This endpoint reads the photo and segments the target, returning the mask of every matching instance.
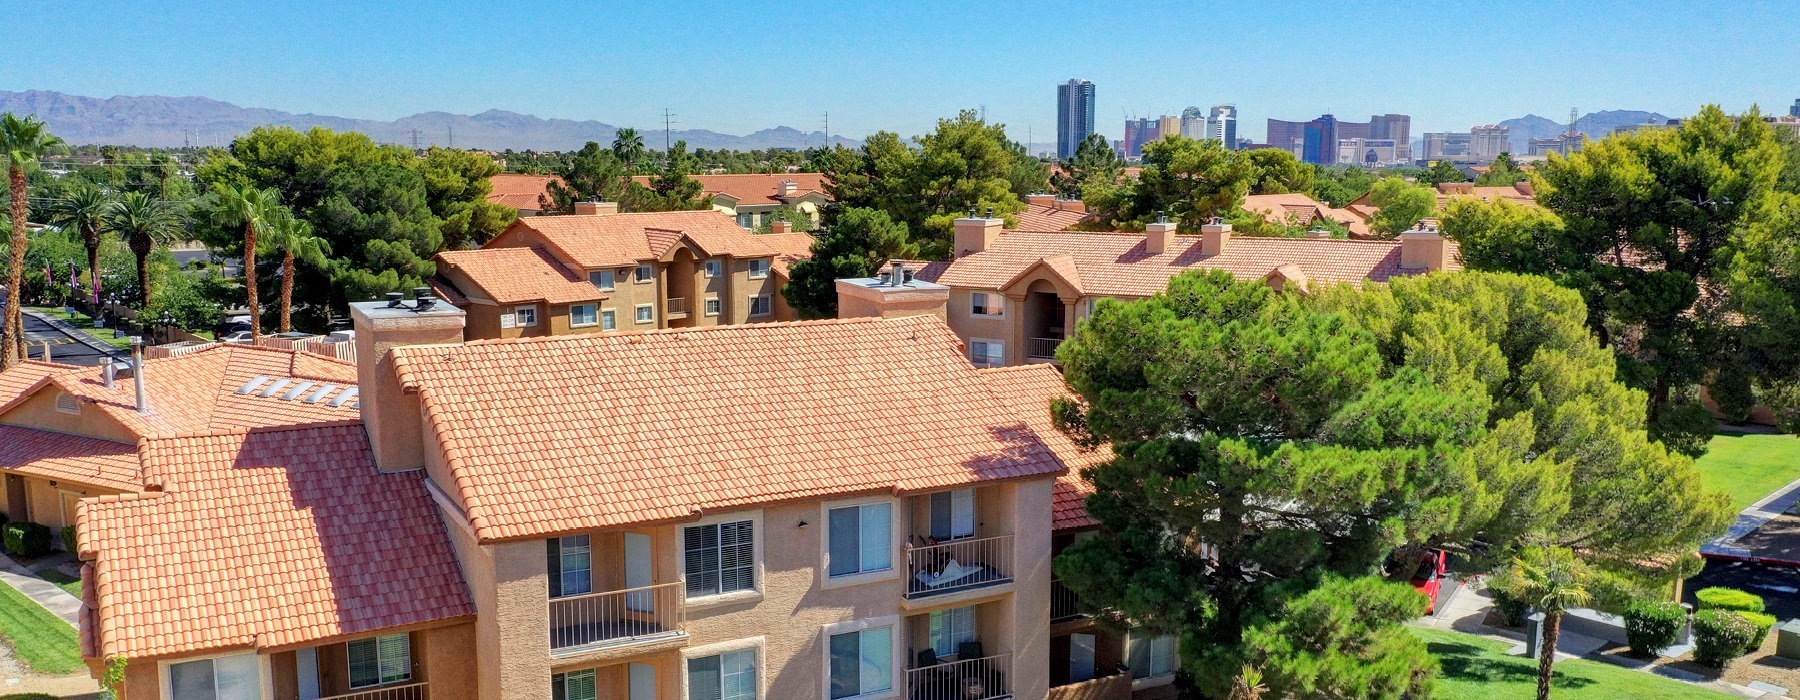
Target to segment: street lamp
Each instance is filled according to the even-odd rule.
[[[164,310],[158,320],[161,331],[160,335],[165,343],[173,341],[172,330],[175,324],[175,319],[170,311]]]

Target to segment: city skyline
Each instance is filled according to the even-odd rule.
[[[110,22],[95,24],[81,5],[28,5],[8,14],[13,29],[24,36],[81,37],[79,50],[67,42],[20,53],[0,67],[0,90],[43,89],[88,95],[200,95],[246,106],[381,120],[434,110],[470,114],[493,109],[646,128],[661,126],[665,107],[679,127],[740,133],[780,125],[816,131],[829,111],[834,132],[859,138],[879,129],[918,135],[960,109],[978,109],[1039,143],[1051,142],[1056,114],[1045,85],[1081,75],[1100,88],[1095,113],[1101,134],[1131,116],[1178,115],[1186,106],[1236,102],[1245,137],[1260,141],[1263,120],[1398,112],[1414,115],[1414,132],[1458,130],[1533,113],[1556,119],[1568,109],[1644,109],[1682,117],[1711,102],[1737,113],[1757,102],[1768,112],[1786,112],[1800,71],[1780,50],[1800,8],[1764,2],[1648,9],[1629,3],[1594,0],[1575,9],[1514,6],[1483,9],[1482,41],[1465,48],[1507,52],[1503,58],[1450,59],[1438,37],[1463,36],[1467,12],[1456,8],[1400,10],[1412,38],[1375,43],[1309,41],[1306,37],[1392,33],[1395,12],[1379,18],[1294,7],[1198,8],[1156,2],[1136,9],[1171,27],[1192,23],[1253,30],[1213,32],[1206,53],[1159,51],[1137,34],[1094,32],[1117,7],[1082,3],[994,24],[975,7],[913,8],[857,3],[834,5],[743,3],[721,8],[699,3],[609,7],[604,15],[578,4],[550,4],[501,26],[468,20],[477,6],[458,3],[367,6],[326,2],[241,13],[224,3],[194,2],[180,12],[141,6],[109,6]],[[741,30],[776,10],[845,31],[813,34],[802,62],[766,35]],[[623,31],[697,16],[702,8],[712,14],[680,32]],[[1571,15],[1614,18],[1606,22],[1569,22]],[[1579,73],[1581,80],[1546,80],[1559,73]],[[532,36],[527,50],[510,36]],[[1159,70],[1142,70],[1152,54]]]

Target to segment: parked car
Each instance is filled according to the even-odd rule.
[[[219,338],[225,343],[248,344],[252,342],[253,336],[248,329],[230,333]]]
[[[1420,565],[1410,583],[1415,589],[1427,596],[1428,604],[1425,614],[1430,615],[1435,613],[1443,580],[1447,574],[1448,553],[1442,550],[1428,549],[1421,556]]]

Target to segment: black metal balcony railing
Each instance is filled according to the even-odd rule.
[[[1079,600],[1075,592],[1058,579],[1053,579],[1051,591],[1051,622],[1062,622],[1074,620],[1086,617],[1079,609]]]

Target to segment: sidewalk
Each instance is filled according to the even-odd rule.
[[[118,349],[96,338],[88,331],[50,315],[27,308],[21,308],[21,312],[47,324],[66,335],[98,352],[109,355],[119,353]]]
[[[1700,552],[1703,557],[1719,559],[1800,566],[1800,560],[1762,557],[1757,556],[1751,548],[1740,545],[1740,541],[1771,521],[1781,516],[1800,503],[1800,480],[1796,480],[1743,510],[1724,536],[1702,546]]]
[[[38,577],[8,556],[0,553],[0,580],[12,586],[48,610],[73,626],[78,626],[82,604],[79,599],[53,584]]]

